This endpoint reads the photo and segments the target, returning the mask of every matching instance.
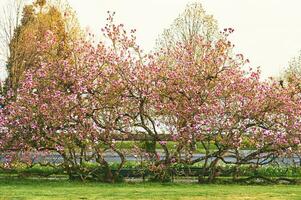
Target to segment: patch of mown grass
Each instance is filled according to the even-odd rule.
[[[228,185],[208,184],[204,185],[192,184],[177,184],[141,183],[128,183],[114,184],[73,182],[61,180],[36,180],[14,179],[2,179],[0,182],[0,200],[7,200],[19,199],[26,200],[40,200],[55,199],[59,200],[72,199],[119,199],[147,199],[158,200],[162,199],[179,200],[193,200],[214,199],[218,200],[225,199],[237,200],[246,199],[265,200],[263,199],[276,200],[291,199],[296,200],[301,198],[301,185],[251,185],[253,186],[233,184]]]

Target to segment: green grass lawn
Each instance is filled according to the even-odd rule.
[[[27,199],[32,200],[43,199],[53,199],[57,200],[70,199],[113,199],[111,200],[128,199],[132,200],[149,199],[155,200],[164,199],[199,200],[208,199],[232,200],[255,199],[265,200],[292,199],[301,199],[301,185],[249,185],[237,185],[233,184],[229,185],[209,185],[187,184],[167,184],[145,183],[131,183],[115,184],[89,183],[70,182],[62,180],[58,181],[34,180],[6,180],[2,179],[0,182],[0,200],[20,200]]]

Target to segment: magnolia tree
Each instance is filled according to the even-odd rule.
[[[194,43],[177,43],[176,48],[167,48],[158,53],[156,67],[152,70],[158,78],[154,92],[154,108],[158,113],[157,121],[163,123],[167,133],[172,135],[176,144],[172,155],[167,151],[164,159],[170,159],[170,162],[195,164],[200,161],[203,165],[203,170],[200,174],[200,180],[209,173],[208,181],[212,181],[218,174],[216,167],[219,161],[229,164],[248,164],[257,166],[271,162],[276,158],[289,151],[293,148],[297,148],[300,142],[300,137],[297,130],[300,125],[299,104],[300,98],[296,96],[292,98],[291,91],[283,89],[274,82],[260,82],[260,70],[243,71],[242,66],[249,61],[243,59],[243,55],[231,56],[232,45],[226,38],[234,29],[225,29],[222,38],[217,41],[209,42],[202,37],[194,38]],[[192,160],[193,155],[196,151],[195,144],[200,144],[200,148],[205,150],[205,156]],[[243,152],[241,148],[257,148],[253,151]],[[234,159],[228,160],[224,158],[234,157]]]
[[[93,45],[83,40],[75,42],[72,56],[58,61],[45,63],[41,56],[40,68],[27,71],[25,79],[18,91],[16,100],[8,103],[3,112],[3,118],[1,123],[5,123],[1,136],[1,150],[15,152],[36,152],[51,153],[56,152],[64,158],[63,166],[71,177],[76,176],[82,179],[93,177],[110,181],[114,181],[118,178],[118,174],[125,161],[124,152],[115,146],[115,138],[127,138],[132,128],[130,115],[136,113],[136,95],[133,87],[139,87],[138,83],[128,88],[130,82],[136,80],[130,75],[135,74],[135,65],[140,65],[142,58],[138,56],[141,52],[135,42],[134,31],[128,35],[121,24],[117,26],[112,23],[112,16],[110,16],[108,25],[102,30],[108,41]],[[109,162],[104,159],[105,153],[109,151],[115,153],[119,156],[120,162],[116,173],[111,171]],[[51,51],[52,44],[57,40],[51,32],[47,32],[45,42],[41,43],[40,51]],[[91,161],[96,162],[99,167],[105,170],[106,174],[102,178],[97,167],[90,170],[86,163]],[[15,157],[8,155],[10,161]]]
[[[200,181],[208,175],[208,180],[212,182],[219,173],[218,166],[220,162],[237,166],[248,164],[254,166],[263,165],[282,155],[292,153],[297,150],[300,142],[300,97],[293,86],[286,90],[274,82],[261,82],[259,70],[241,70],[248,61],[241,55],[232,56],[233,45],[226,39],[233,29],[226,29],[212,42],[200,35],[193,35],[193,42],[180,41],[162,48],[153,54],[144,54],[135,41],[135,30],[127,32],[122,24],[115,25],[112,13],[108,18],[108,24],[102,29],[105,40],[97,44],[84,40],[73,41],[70,45],[73,50],[71,56],[53,60],[40,57],[39,68],[28,70],[15,98],[9,98],[10,94],[4,99],[6,107],[0,110],[0,149],[4,156],[5,168],[14,167],[14,163],[21,162],[31,165],[38,163],[45,165],[54,165],[53,161],[40,159],[45,155],[60,155],[64,160],[60,164],[67,172],[70,178],[91,179],[113,182],[117,180],[126,160],[126,155],[133,154],[140,157],[157,179],[166,180],[171,176],[173,165],[180,164],[192,165],[200,162],[203,167],[199,174]],[[44,52],[56,51],[53,46],[56,41],[55,35],[49,30],[39,45],[39,51]],[[146,141],[158,142],[163,151],[148,151],[142,144]],[[105,156],[109,154],[118,156],[117,168],[112,169],[112,164]],[[122,148],[121,141],[136,141],[130,150]],[[200,150],[205,150],[204,156],[194,159],[192,155]],[[245,152],[240,150],[247,147],[255,150]],[[234,177],[240,173],[236,169]]]

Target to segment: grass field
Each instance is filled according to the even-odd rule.
[[[126,199],[134,200],[147,199],[158,200],[163,199],[196,200],[213,199],[220,200],[224,199],[239,200],[248,199],[265,200],[292,199],[294,200],[301,199],[301,186],[299,185],[243,185],[237,185],[233,184],[229,185],[215,185],[179,184],[167,184],[145,183],[128,183],[118,184],[84,183],[63,181],[29,180],[0,180],[0,199],[3,200],[36,200],[57,199],[55,200],[76,199],[80,200],[87,199],[109,199],[113,200]]]

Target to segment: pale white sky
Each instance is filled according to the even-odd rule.
[[[236,30],[230,39],[236,46],[236,52],[242,53],[251,60],[251,65],[255,67],[260,66],[263,73],[263,77],[276,76],[286,66],[291,58],[298,55],[299,50],[301,50],[301,0],[203,0],[199,0],[203,5],[208,14],[212,14],[218,20],[220,29],[227,27],[231,27]],[[164,28],[167,28],[172,22],[185,8],[186,4],[193,1],[185,0],[68,0],[77,13],[82,27],[87,27],[96,34],[100,34],[100,29],[104,26],[107,15],[106,11],[115,11],[117,22],[123,23],[129,28],[137,28],[138,43],[147,51],[152,49],[155,45],[155,41],[162,32]],[[0,0],[2,2],[8,0]]]
[[[251,65],[255,67],[260,66],[264,77],[275,76],[287,65],[289,60],[294,56],[298,55],[299,50],[301,50],[301,0],[204,0],[200,0],[208,14],[212,14],[218,20],[220,28],[231,27],[236,29],[230,39],[236,46],[236,51],[244,54],[251,61]],[[128,27],[137,29],[138,42],[147,50],[151,50],[155,43],[155,40],[162,31],[171,24],[174,18],[185,9],[185,5],[193,1],[185,0],[85,0],[84,2],[79,0],[68,0],[78,13],[80,21],[83,26],[88,26],[94,31],[98,33],[100,29],[104,24],[107,10],[116,11],[116,19]]]

